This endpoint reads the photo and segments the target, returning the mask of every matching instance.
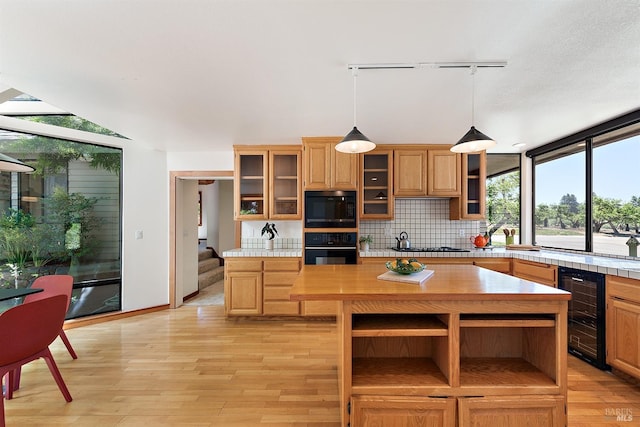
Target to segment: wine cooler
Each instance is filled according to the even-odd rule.
[[[569,303],[568,312],[568,352],[586,361],[599,369],[607,369],[606,358],[605,327],[605,282],[603,274],[564,267],[558,267],[558,288],[571,292],[572,298]]]

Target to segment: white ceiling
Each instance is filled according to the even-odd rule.
[[[300,136],[345,135],[353,125],[353,79],[347,64],[507,60],[506,69],[480,69],[475,75],[475,126],[499,142],[490,152],[513,152],[526,150],[630,111],[640,108],[640,0],[631,0],[253,0],[0,0],[0,84],[20,90],[135,140],[169,151],[220,150],[235,144],[300,143]],[[360,70],[357,80],[357,126],[365,134],[377,143],[455,143],[471,126],[472,75],[468,69],[451,70],[427,67],[416,70]],[[528,144],[521,149],[511,147],[517,141]]]

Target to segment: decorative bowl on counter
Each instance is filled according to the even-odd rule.
[[[397,273],[406,275],[423,271],[425,269],[425,265],[419,262],[414,258],[398,258],[393,261],[386,261],[385,265],[387,269]]]

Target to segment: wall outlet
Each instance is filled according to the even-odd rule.
[[[390,225],[386,225],[384,231],[384,232],[385,237],[392,237],[392,232],[391,227]]]
[[[464,229],[460,229],[459,232],[459,236],[461,237],[465,237],[465,233]]]

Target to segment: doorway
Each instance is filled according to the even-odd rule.
[[[169,303],[171,308],[176,308],[182,305],[185,294],[185,281],[192,285],[194,270],[197,274],[197,251],[195,243],[197,239],[197,210],[196,206],[197,192],[197,185],[186,184],[186,192],[194,192],[194,204],[188,208],[193,208],[194,215],[185,214],[189,209],[183,211],[185,196],[182,190],[184,183],[180,180],[210,180],[214,179],[233,180],[233,171],[170,171],[170,216],[169,231],[170,235],[169,296]]]

